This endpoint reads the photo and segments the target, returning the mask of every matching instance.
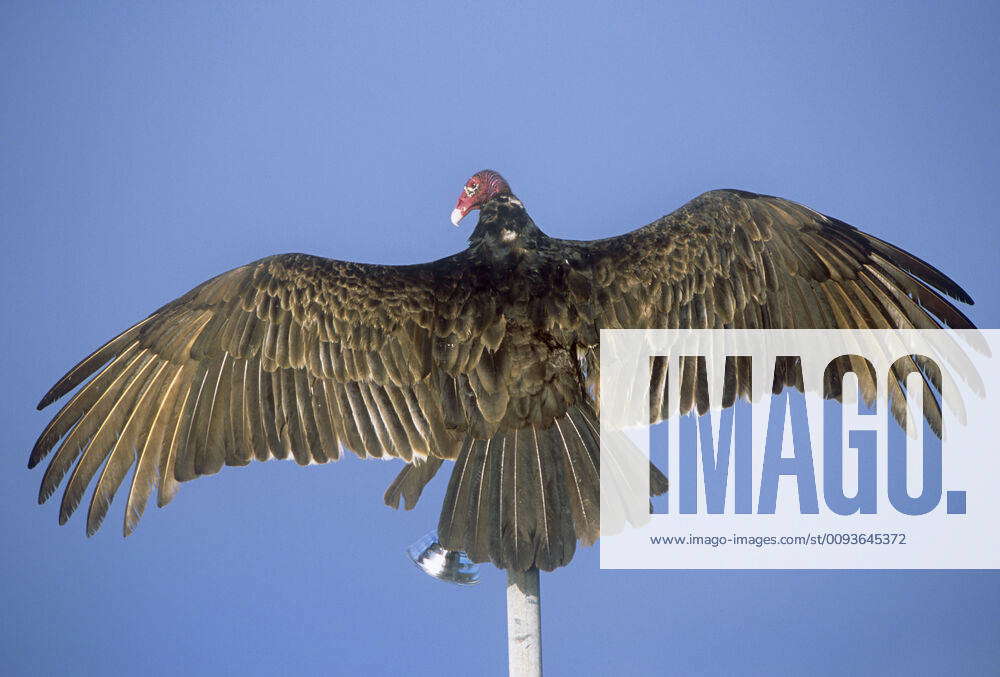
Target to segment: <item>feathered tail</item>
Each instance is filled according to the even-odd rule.
[[[500,568],[524,571],[534,566],[547,571],[567,564],[572,559],[578,539],[589,545],[598,538],[600,527],[600,497],[598,421],[589,407],[575,406],[546,429],[532,428],[499,433],[489,440],[466,440],[454,465],[439,521],[438,534],[443,547],[464,551],[476,562],[490,561]],[[407,497],[407,507],[412,507],[424,484],[433,476],[436,467],[413,470],[405,469],[386,492],[386,503],[398,506],[400,494]],[[650,464],[650,491],[655,496],[667,490],[667,479]]]

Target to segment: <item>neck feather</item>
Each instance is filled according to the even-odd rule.
[[[514,195],[500,195],[486,202],[481,208],[477,225],[469,239],[471,245],[484,244],[493,245],[503,248],[514,248],[519,249],[534,248],[545,235],[534,223],[521,202]]]

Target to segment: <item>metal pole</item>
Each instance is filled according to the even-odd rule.
[[[507,624],[509,677],[538,677],[542,676],[541,649],[540,595],[539,571],[536,567],[525,572],[507,571]]]

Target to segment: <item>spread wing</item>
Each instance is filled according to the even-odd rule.
[[[595,299],[592,312],[595,325],[606,328],[876,328],[938,328],[973,329],[973,323],[943,295],[971,305],[973,299],[949,277],[923,260],[843,222],[787,200],[735,190],[715,190],[699,196],[676,211],[644,227],[618,237],[578,244],[591,256]],[[698,387],[704,363],[691,360],[682,365],[680,412],[708,409],[707,390]],[[666,415],[665,358],[654,359],[651,418],[656,421]],[[727,382],[724,405],[749,392],[749,371],[736,368]],[[874,375],[844,359],[839,371],[858,370],[866,397],[874,396]],[[925,416],[936,431],[941,430],[938,404],[925,396]],[[795,371],[790,364],[784,374],[775,375],[774,391],[796,383]],[[897,417],[906,403],[899,382],[890,391]],[[926,386],[931,379],[919,359],[896,374],[902,380],[911,369],[923,372]],[[832,395],[839,396],[839,387],[832,383]]]
[[[170,502],[179,482],[219,471],[221,466],[292,457],[301,465],[337,460],[341,445],[363,456],[398,457],[408,462],[425,458],[454,458],[469,430],[489,436],[505,413],[504,379],[496,375],[483,397],[465,396],[470,387],[466,374],[476,372],[484,348],[496,349],[504,335],[504,321],[495,302],[478,296],[467,280],[470,258],[462,253],[434,263],[411,266],[379,266],[344,262],[291,253],[267,258],[216,276],[120,334],[75,366],[40,400],[40,409],[84,384],[45,428],[31,453],[29,467],[35,466],[60,443],[43,478],[38,500],[47,500],[69,472],[60,512],[61,524],[76,510],[94,476],[98,476],[88,511],[87,534],[97,531],[118,488],[134,466],[125,513],[125,535],[133,530],[153,489],[159,487],[159,505]]]

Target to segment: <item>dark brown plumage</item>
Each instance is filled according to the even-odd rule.
[[[973,328],[968,318],[940,294],[971,304],[961,287],[924,261],[835,219],[784,199],[720,189],[702,195],[660,220],[620,237],[587,242],[552,239],[541,232],[498,174],[480,173],[470,180],[453,218],[479,207],[480,217],[467,250],[436,262],[406,266],[365,265],[294,253],[266,258],[210,279],[108,342],[67,373],[40,401],[40,409],[84,384],[42,432],[30,456],[31,468],[56,449],[42,482],[39,500],[47,500],[69,472],[60,512],[62,524],[78,506],[96,476],[87,519],[88,535],[98,529],[117,490],[130,473],[123,531],[132,532],[154,488],[161,506],[172,500],[179,482],[257,460],[291,457],[300,464],[336,461],[343,446],[362,457],[395,456],[408,463],[384,495],[387,504],[411,508],[444,459],[456,461],[438,526],[443,544],[504,568],[554,568],[570,562],[578,539],[591,544],[598,536],[597,351],[600,328],[929,328]],[[696,362],[683,365],[681,412],[705,408]],[[653,420],[666,411],[662,361],[653,363]],[[745,393],[736,368],[726,400]],[[665,479],[653,469],[653,493],[665,491]],[[794,385],[790,370],[775,386]],[[939,426],[939,412],[929,410],[927,419]]]

